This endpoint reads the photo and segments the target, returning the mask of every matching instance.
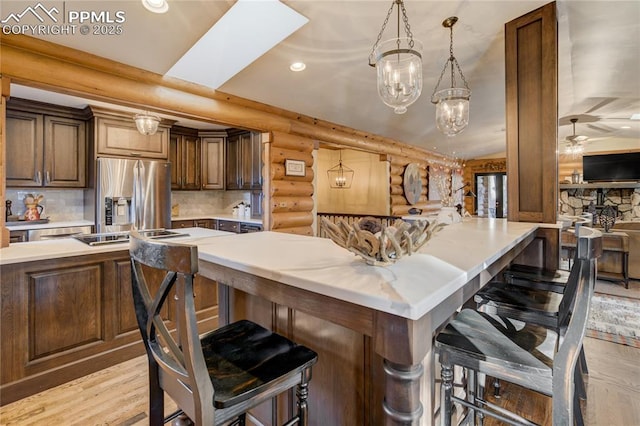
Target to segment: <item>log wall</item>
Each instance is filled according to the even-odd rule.
[[[266,171],[270,177],[267,190],[269,195],[266,199],[268,204],[263,222],[269,225],[265,228],[274,231],[313,236],[314,210],[314,189],[313,152],[315,144],[313,140],[303,137],[280,132],[273,132],[264,149]],[[300,160],[305,162],[305,176],[287,176],[285,170],[285,159]]]
[[[440,203],[429,201],[427,196],[428,190],[428,175],[427,171],[430,163],[427,159],[419,159],[400,156],[389,156],[388,159],[390,163],[390,183],[389,187],[390,199],[390,214],[393,216],[399,216],[408,215],[411,208],[415,208],[423,210],[423,212],[433,211],[440,208]],[[422,183],[422,188],[421,195],[418,202],[414,205],[410,205],[404,195],[403,180],[403,176],[406,166],[411,163],[415,163],[419,164]]]

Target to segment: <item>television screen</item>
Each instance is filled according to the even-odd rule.
[[[583,156],[583,180],[587,182],[610,181],[640,181],[640,151],[633,153],[610,154],[604,155],[587,155]]]

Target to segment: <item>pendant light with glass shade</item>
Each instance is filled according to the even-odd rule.
[[[341,156],[342,150],[339,150],[339,163],[335,166],[331,168],[327,171],[329,182],[331,188],[340,189],[346,189],[350,188],[352,183],[354,174],[354,170],[350,168],[345,165],[343,165]]]
[[[160,117],[154,114],[148,112],[137,114],[133,117],[139,132],[144,135],[152,135],[157,132],[160,121]]]
[[[413,39],[404,4],[402,0],[393,0],[376,41],[369,57],[369,65],[377,69],[377,87],[380,98],[386,105],[394,109],[395,114],[402,114],[407,111],[407,107],[416,101],[422,92],[422,42]],[[393,11],[394,6],[397,6],[397,38],[381,41],[384,31]],[[400,38],[400,29],[401,11],[406,37]]]
[[[457,16],[447,18],[443,21],[442,26],[450,29],[450,55],[445,64],[432,95],[432,103],[436,104],[436,124],[438,129],[444,134],[448,136],[453,136],[463,131],[467,126],[469,122],[469,101],[471,92],[456,58],[453,53],[453,27],[458,20]],[[438,90],[443,77],[449,66],[450,70],[451,84],[450,88]],[[464,87],[456,87],[455,69],[460,75]]]

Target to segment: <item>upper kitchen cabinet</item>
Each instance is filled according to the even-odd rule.
[[[96,149],[96,156],[123,157],[136,157],[167,160],[169,148],[169,127],[174,123],[163,119],[160,124],[156,133],[152,135],[144,135],[139,132],[133,119],[134,114],[91,106],[90,108],[93,114]]]
[[[6,122],[6,165],[6,186],[11,187],[39,187],[82,188],[86,186],[87,166],[87,113],[82,110],[15,98],[11,98],[7,103]]]
[[[201,143],[202,157],[201,169],[202,189],[224,189],[225,167],[225,154],[226,132],[200,132],[199,134]]]
[[[171,175],[171,185],[172,189],[181,190],[199,190],[201,182],[201,142],[196,129],[192,129],[179,126],[173,126],[170,131],[169,150],[169,160],[172,164]]]
[[[226,189],[230,190],[235,189],[261,189],[262,185],[262,177],[261,173],[262,165],[262,158],[261,151],[262,149],[260,133],[236,129],[228,129],[226,160]]]

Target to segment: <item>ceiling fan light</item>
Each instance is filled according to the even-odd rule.
[[[421,54],[422,44],[418,41],[405,38],[387,40],[379,44],[375,51],[377,75],[377,85],[378,93],[383,103],[392,108],[396,114],[402,114],[407,111],[407,107],[415,102],[419,97],[422,91],[422,61]],[[413,40],[413,45],[409,42]]]
[[[152,135],[157,132],[160,121],[160,117],[154,114],[146,113],[141,113],[134,116],[134,120],[137,128],[140,133],[144,135]]]
[[[436,125],[439,131],[448,136],[455,136],[464,130],[469,125],[469,108],[470,90],[463,88],[447,88],[439,91],[434,94],[432,99],[436,104]]]

